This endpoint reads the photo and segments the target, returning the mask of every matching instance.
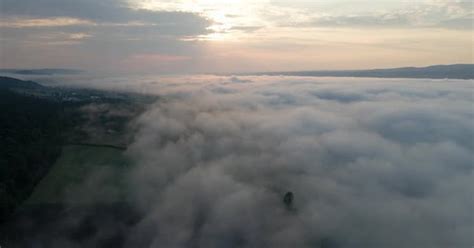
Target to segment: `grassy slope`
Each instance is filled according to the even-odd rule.
[[[123,151],[113,148],[70,145],[63,147],[62,154],[48,173],[39,183],[30,197],[24,204],[29,205],[57,203],[81,204],[100,203],[110,203],[124,201],[125,190],[128,188],[125,184],[125,177],[130,167],[130,161],[124,156]]]

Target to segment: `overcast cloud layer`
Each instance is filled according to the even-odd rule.
[[[100,87],[128,89],[124,85],[139,85],[149,93],[159,94],[162,98],[135,121],[136,137],[126,154],[137,164],[130,177],[132,203],[144,215],[125,237],[126,247],[384,247],[470,247],[474,242],[472,235],[474,230],[473,203],[474,186],[473,175],[474,134],[473,81],[457,80],[333,78],[182,76],[173,77],[130,79],[114,79]],[[287,190],[295,194],[293,210],[286,209],[282,199]]]

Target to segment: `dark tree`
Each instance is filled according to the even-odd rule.
[[[294,194],[291,191],[287,192],[284,196],[283,201],[285,205],[288,209],[291,209],[293,205]]]

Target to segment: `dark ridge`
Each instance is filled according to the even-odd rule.
[[[6,77],[0,76],[0,89],[41,89],[45,88],[45,87],[35,82],[31,81],[25,81],[9,77]]]
[[[72,69],[52,68],[46,68],[44,69],[0,69],[0,73],[20,74],[21,75],[55,75],[59,74],[60,75],[73,75],[82,73],[84,71]]]
[[[333,70],[311,71],[294,71],[272,72],[263,72],[243,75],[271,75],[294,76],[303,76],[326,77],[367,77],[390,78],[418,78],[441,79],[474,79],[474,64],[454,64],[450,65],[436,65],[424,67],[408,67],[384,69],[354,70]]]

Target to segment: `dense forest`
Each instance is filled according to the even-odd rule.
[[[113,92],[108,92],[89,89],[75,89],[47,87],[31,81],[25,81],[13,78],[0,76],[0,224],[8,220],[31,194],[38,183],[47,173],[61,154],[63,145],[76,145],[96,147],[105,147],[124,150],[131,136],[126,131],[129,121],[144,110],[144,106],[156,98]]]
[[[42,178],[59,155],[61,148],[61,133],[60,104],[54,101],[30,96],[21,95],[4,88],[0,90],[0,203],[0,222],[5,220],[20,203],[27,198],[37,183]]]

